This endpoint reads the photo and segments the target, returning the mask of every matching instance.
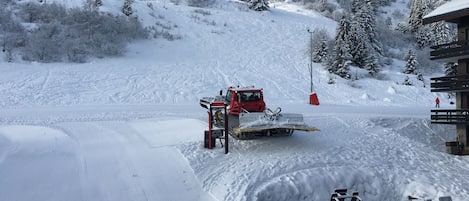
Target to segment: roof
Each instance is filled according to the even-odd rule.
[[[248,92],[257,91],[262,91],[262,88],[257,88],[253,86],[249,86],[243,87],[235,86],[237,87],[229,87],[230,90],[237,91],[250,91]]]
[[[463,18],[465,18],[469,17],[469,1],[467,0],[453,0],[451,1],[446,3],[440,6],[430,13],[423,17],[423,24],[427,24],[440,21],[445,21],[450,22],[457,23],[461,22]]]

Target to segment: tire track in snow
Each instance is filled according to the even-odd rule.
[[[77,150],[78,158],[77,158],[81,165],[80,169],[82,194],[93,200],[129,200],[130,197],[133,200],[148,200],[143,189],[137,190],[138,185],[133,185],[135,170],[127,152],[123,147],[125,147],[119,139],[119,135],[115,132],[99,124],[90,122],[86,123],[62,123],[58,126],[76,139],[78,142]],[[121,170],[127,170],[122,173]],[[121,182],[126,180],[129,182]],[[86,198],[84,200],[91,200]],[[121,189],[127,189],[124,191]]]
[[[39,89],[37,94],[34,96],[34,100],[36,100],[36,101],[40,98],[44,96],[44,93],[47,88],[49,81],[50,83],[51,74],[51,70],[47,70],[47,74],[45,78],[44,77],[44,81],[40,84],[40,89]]]

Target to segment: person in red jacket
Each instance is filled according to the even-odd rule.
[[[441,107],[440,106],[439,103],[440,105],[440,101],[438,97],[435,99],[436,106],[435,104],[436,109],[437,108]]]

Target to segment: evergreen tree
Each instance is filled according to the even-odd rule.
[[[406,57],[406,61],[405,71],[404,69],[403,73],[408,74],[414,74],[416,73],[416,69],[418,64],[417,60],[416,60],[414,52],[411,50],[410,49]]]
[[[409,19],[408,23],[409,25],[410,31],[413,33],[417,32],[423,25],[422,20],[424,15],[425,15],[430,11],[429,7],[428,7],[430,3],[429,0],[412,0],[412,2]]]
[[[374,54],[370,54],[367,59],[366,63],[365,68],[372,77],[376,77],[376,76],[380,70],[381,67],[377,58]]]
[[[376,11],[376,5],[374,5],[372,0],[366,0],[366,2],[362,7],[362,9],[358,11],[356,15],[357,17],[356,18],[360,20],[364,31],[365,34],[366,32],[366,38],[369,45],[375,52],[381,54],[382,52],[381,45],[379,41],[378,42],[376,23],[377,14]]]
[[[328,71],[332,73],[336,74],[343,78],[347,79],[351,78],[349,66],[351,62],[350,48],[348,39],[349,39],[350,30],[350,26],[349,17],[343,16],[339,23],[337,30],[337,34],[335,38],[333,54],[330,59],[328,67]]]
[[[413,85],[412,81],[410,80],[409,76],[406,76],[402,84],[405,85]]]
[[[367,42],[366,35],[363,28],[358,20],[354,20],[351,24],[350,31],[350,47],[354,47],[350,49],[350,54],[352,58],[352,63],[356,66],[363,68],[365,66],[367,57],[370,50],[369,44]]]
[[[456,34],[454,33],[457,33],[454,26],[450,26],[448,23],[442,22],[436,22],[438,23],[433,23],[428,26],[431,26],[432,27],[433,35],[433,39],[431,44],[429,45],[438,45],[447,43],[455,40],[456,38]]]
[[[423,25],[422,20],[424,16],[433,10],[437,7],[445,3],[448,0],[413,0],[410,14],[408,23],[409,25],[409,29],[414,35],[417,41],[417,46],[420,48],[431,45],[435,45],[447,43],[455,36],[451,33],[455,33],[454,28],[443,22],[434,23],[427,25]]]
[[[327,30],[323,29],[315,29],[312,34],[312,38],[311,42],[314,44],[311,44],[313,50],[312,51],[312,56],[313,62],[320,63],[326,61],[327,59],[329,49],[328,46],[328,41],[330,41],[330,39]]]
[[[315,48],[313,52],[313,62],[319,63],[323,62],[327,58],[328,52],[327,42],[326,40],[322,40],[320,43],[320,45]]]
[[[353,0],[351,4],[351,8],[353,16],[353,21],[351,24],[351,32],[350,36],[351,38],[351,42],[350,46],[353,47],[351,50],[352,61],[354,65],[362,68],[366,68],[367,62],[372,54],[374,59],[379,59],[378,54],[381,54],[381,45],[377,38],[376,19],[376,12],[374,6],[370,0],[362,1],[364,0]],[[378,65],[377,67],[379,68],[379,62],[375,62],[369,65]]]
[[[446,74],[448,76],[452,76],[457,75],[457,71],[458,63],[452,62],[448,62],[444,64],[445,75]]]
[[[418,72],[417,75],[417,80],[421,81],[423,84],[424,89],[426,86],[424,78],[422,73],[420,72]]]
[[[127,16],[129,16],[133,14],[133,10],[131,6],[131,4],[132,4],[134,0],[125,0],[124,4],[122,8],[123,15],[124,13]]]
[[[268,10],[269,6],[268,4],[268,0],[250,0],[249,2],[250,4],[249,8],[256,11],[261,11]]]

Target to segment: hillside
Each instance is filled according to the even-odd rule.
[[[153,2],[135,1],[134,6],[135,13],[145,27],[153,27],[154,32],[163,33],[150,40],[144,40],[130,44],[124,57],[112,59],[95,59],[85,64],[48,64],[51,68],[45,71],[41,68],[31,67],[31,63],[12,63],[5,66],[9,75],[8,85],[16,86],[15,81],[30,83],[31,87],[23,86],[24,90],[4,89],[4,97],[0,102],[4,106],[36,104],[88,104],[92,103],[107,104],[121,104],[188,103],[195,102],[200,98],[231,85],[274,86],[266,90],[266,95],[272,104],[279,102],[306,103],[309,92],[309,46],[310,34],[305,30],[326,29],[332,36],[335,32],[336,26],[335,22],[316,13],[291,4],[277,3],[269,12],[253,12],[238,2],[219,2],[207,9],[174,4],[169,2]],[[362,77],[356,81],[344,80],[328,72],[322,64],[313,63],[313,80],[314,86],[323,104],[370,105],[403,105],[426,104],[431,106],[435,97],[445,98],[446,94],[432,94],[428,88],[430,74],[426,74],[424,82],[417,80],[415,75],[402,74],[405,65],[404,61],[394,59],[390,66],[384,66],[379,79],[368,78],[360,69],[352,69],[352,76]],[[135,75],[133,82],[116,86],[102,86],[99,81],[103,79],[126,79],[110,73],[121,66],[128,75]],[[51,91],[41,90],[40,95],[29,96],[37,91],[43,76],[29,76],[36,73],[48,76]],[[65,73],[67,82],[77,90],[71,90],[61,87],[62,81],[54,81],[54,74],[62,72],[73,72],[80,69],[77,73]],[[114,1],[104,1],[101,10],[119,14],[121,5]],[[87,100],[86,93],[105,93],[103,100]],[[406,76],[409,76],[414,86],[402,85]],[[138,92],[126,90],[128,85],[139,88]],[[108,73],[102,74],[92,74],[96,68]],[[186,81],[190,77],[198,77],[197,82]],[[172,77],[172,83],[158,82]],[[76,77],[87,77],[87,81],[83,82]],[[331,79],[335,80],[336,84],[326,84]],[[46,64],[33,63],[33,66],[42,66]],[[68,6],[77,6],[81,5],[75,2]],[[143,69],[147,73],[138,75]],[[445,99],[443,105],[451,101]],[[66,100],[60,99],[67,96]]]
[[[395,58],[382,70],[380,79],[371,78],[359,68],[353,68],[352,73],[358,80],[347,80],[334,76],[335,84],[327,84],[331,77],[323,64],[313,63],[313,82],[321,104],[316,106],[307,105],[310,92],[308,65],[311,59],[308,54],[310,35],[306,29],[324,29],[333,36],[338,24],[329,18],[294,3],[275,2],[269,11],[257,12],[249,10],[244,3],[237,1],[215,1],[212,6],[205,8],[187,6],[184,2],[156,1],[135,1],[133,8],[135,14],[145,27],[152,27],[151,38],[131,42],[121,57],[92,58],[85,63],[45,63],[22,61],[0,63],[0,174],[0,200],[28,201],[33,200],[103,200],[141,201],[156,200],[244,201],[265,200],[329,200],[334,189],[343,188],[359,192],[364,201],[407,201],[407,195],[434,200],[449,194],[456,201],[469,200],[469,175],[464,174],[469,160],[464,157],[445,154],[444,142],[455,138],[455,127],[430,124],[429,115],[437,95],[442,101],[441,108],[453,108],[446,94],[430,93],[429,77],[443,74],[439,68],[425,73],[425,84],[414,76],[401,73],[406,62]],[[306,123],[321,129],[315,133],[296,132],[290,137],[263,138],[254,140],[230,140],[230,154],[225,155],[219,145],[213,150],[203,149],[203,133],[207,126],[206,111],[199,106],[199,98],[206,96],[214,96],[231,85],[263,87],[268,108],[282,107],[282,111],[303,114]],[[113,0],[104,0],[99,10],[116,14],[120,13],[121,3]],[[47,0],[47,3],[61,2],[70,7],[82,6],[82,2],[73,0]],[[397,2],[393,6],[403,12],[405,3]],[[402,85],[406,76],[410,77],[414,85]],[[403,56],[407,49],[389,50]],[[394,8],[386,8],[384,15],[392,15]]]

